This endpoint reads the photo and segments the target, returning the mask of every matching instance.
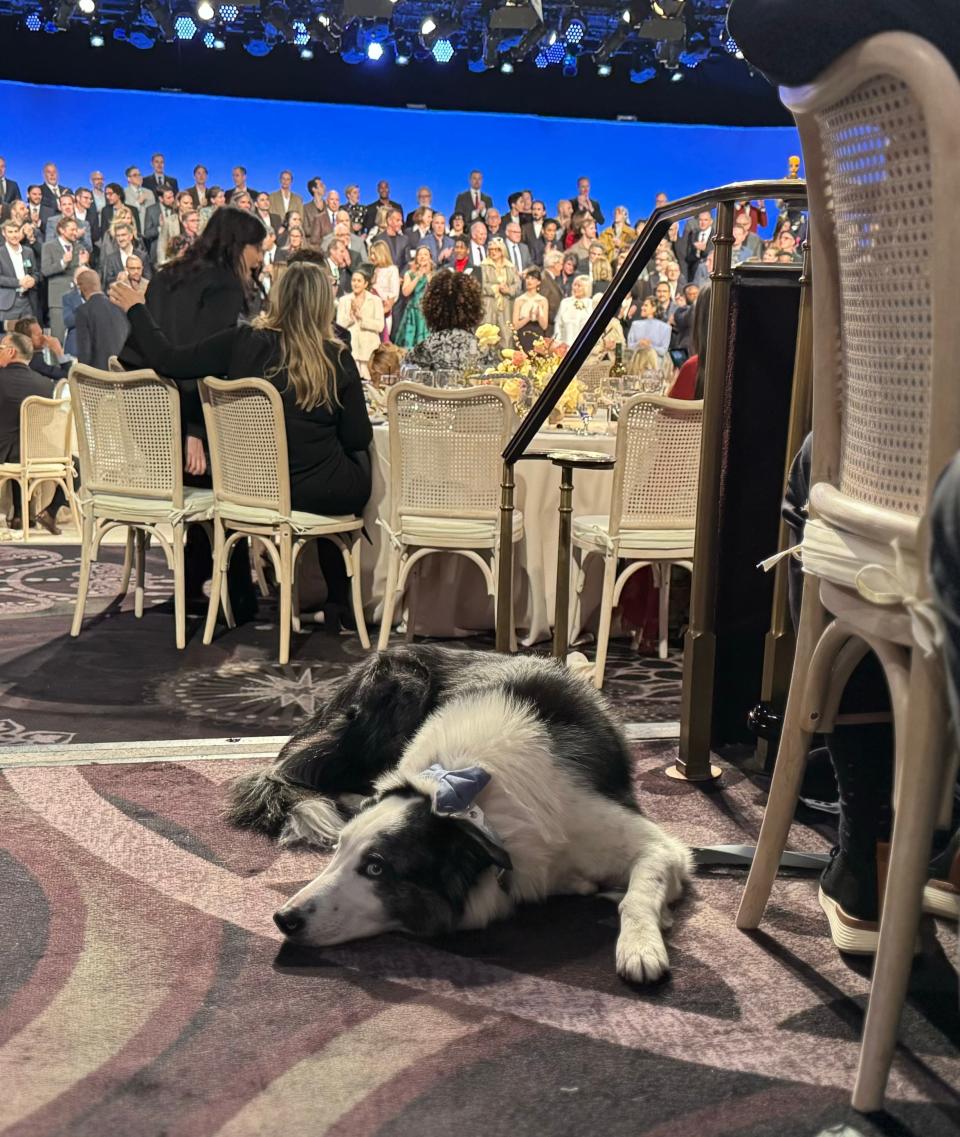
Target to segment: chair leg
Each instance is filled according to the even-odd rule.
[[[143,614],[145,575],[146,541],[146,532],[140,529],[135,529],[135,617],[139,619]],[[174,532],[174,539],[176,539],[176,526]]]
[[[91,509],[84,517],[81,539],[81,562],[77,596],[71,630],[71,637],[77,637],[81,629],[90,577],[94,530],[94,521]],[[22,500],[22,508],[26,508],[26,502]]]
[[[81,523],[76,494],[73,487],[73,480],[71,474],[68,473],[61,483],[65,493],[74,525],[79,533],[81,530]]]
[[[237,554],[237,546],[243,543],[244,538],[239,538],[227,549],[226,544],[226,532],[224,528],[225,546],[223,556],[223,571],[220,578],[219,587],[220,603],[224,613],[224,618],[227,626],[230,630],[236,627],[236,623],[233,613],[229,590],[227,573],[231,557]]]
[[[131,578],[134,556],[135,532],[133,528],[128,526],[126,533],[125,549],[120,588],[120,595],[125,596],[128,592]],[[81,535],[83,531],[81,527]]]
[[[291,637],[293,576],[292,561],[292,534],[288,526],[283,526],[280,531],[279,549],[281,570],[280,593],[279,661],[281,665],[288,663],[289,659]]]
[[[182,650],[186,643],[186,608],[185,585],[185,528],[181,523],[173,526],[172,552],[173,556],[174,596],[176,647]],[[142,596],[142,583],[138,588],[138,596]],[[141,564],[145,557],[145,550],[141,557]]]
[[[871,1112],[882,1108],[913,957],[914,943],[920,914],[946,756],[945,751],[947,710],[939,659],[925,659],[919,649],[913,649],[907,714],[894,726],[898,733],[903,729],[910,741],[910,774],[903,781],[899,806],[895,814],[888,872],[883,904],[879,939],[853,1097],[853,1107],[862,1112]]]
[[[300,569],[300,560],[298,556],[292,563],[291,578],[291,625],[293,630],[299,633],[302,629],[300,615],[299,581]]]
[[[213,564],[207,613],[203,637],[203,643],[207,645],[211,644],[214,636],[217,615],[220,605],[219,601],[225,577],[226,569],[224,554],[224,531],[222,522],[216,517],[213,523]]]
[[[793,818],[808,754],[811,735],[818,724],[805,721],[807,710],[806,688],[815,649],[820,640],[827,621],[827,614],[820,600],[818,579],[809,575],[805,579],[797,644],[782,733],[757,847],[736,919],[736,926],[741,929],[752,929],[758,927],[768,900]]]
[[[414,642],[417,612],[419,605],[420,583],[422,561],[415,564],[411,577],[408,577],[406,627],[405,640],[408,644]]]
[[[30,507],[30,498],[28,495],[28,480],[25,475],[20,481],[21,495],[21,507],[22,537],[24,542],[29,541],[30,517],[29,519]]]
[[[261,550],[261,539],[254,536],[251,540],[251,548],[254,571],[256,582],[261,595],[264,599],[269,596],[270,592],[263,566],[264,554]]]
[[[615,553],[605,553],[604,558],[604,571],[601,606],[597,638],[597,648],[594,672],[594,686],[598,689],[602,688],[612,620],[613,602],[616,580],[618,559]]]
[[[659,621],[658,625],[659,637],[658,655],[661,660],[667,659],[668,655],[669,611],[671,574],[672,566],[670,562],[659,562]]]
[[[361,537],[357,534],[350,548],[343,547],[343,554],[351,584],[351,596],[353,613],[357,629],[358,636],[364,649],[370,649],[370,640],[364,617],[361,584],[361,566],[360,562],[361,548]]]
[[[383,609],[378,637],[377,650],[382,651],[386,649],[389,640],[397,599],[397,590],[399,577],[401,553],[396,547],[391,547],[389,554],[386,585],[384,594]]]

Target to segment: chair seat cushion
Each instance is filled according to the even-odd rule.
[[[920,563],[914,550],[840,529],[820,519],[811,519],[806,523],[801,548],[801,558],[804,572],[843,587],[859,591],[869,599],[869,594],[902,592],[905,596],[915,596],[920,578]]]
[[[316,531],[331,532],[345,532],[362,527],[362,520],[352,515],[319,515],[304,511],[292,511],[288,517],[284,517],[278,511],[233,503],[224,503],[219,508],[219,513],[222,519],[229,524],[234,522],[241,526],[245,523],[260,526],[278,525],[288,520],[297,532],[308,533]]]
[[[176,512],[170,500],[145,498],[134,496],[97,492],[84,499],[83,509],[92,508],[94,517],[155,521],[174,520]],[[183,517],[195,520],[205,520],[213,516],[213,494],[211,490],[184,486],[184,500]]]
[[[468,518],[404,515],[401,519],[399,538],[403,544],[447,548],[470,547],[491,547],[495,545],[500,521]],[[520,540],[523,534],[523,516],[521,511],[513,510],[513,542]]]
[[[651,559],[664,558],[669,553],[672,559],[683,560],[693,559],[695,529],[651,529],[624,529],[620,531],[619,550],[620,555],[640,559],[640,555],[649,553]],[[587,515],[574,517],[572,526],[574,543],[583,548],[604,552],[610,546],[609,517],[605,515]]]

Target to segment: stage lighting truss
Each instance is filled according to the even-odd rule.
[[[84,40],[94,31],[144,50],[159,42],[194,43],[203,50],[222,50],[233,36],[253,56],[280,49],[295,58],[303,52],[350,53],[355,62],[388,62],[435,65],[461,60],[473,73],[494,70],[506,63],[531,73],[557,67],[565,77],[575,78],[582,57],[638,83],[651,81],[650,70],[687,71],[712,58],[730,67],[743,58],[738,45],[725,29],[726,0],[495,0],[235,0],[225,5],[216,0],[0,0],[0,38],[7,36],[4,19],[12,19],[20,31],[55,33],[85,25]],[[366,49],[372,41],[383,45],[370,55]],[[371,26],[384,30],[370,37]]]

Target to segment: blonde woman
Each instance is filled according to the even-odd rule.
[[[572,294],[561,301],[555,323],[554,338],[556,342],[571,345],[588,319],[593,309],[591,297],[592,285],[591,277],[584,274],[574,278],[572,285]]]
[[[236,325],[192,345],[174,346],[160,330],[138,292],[125,285],[113,284],[109,298],[128,314],[146,365],[181,383],[210,375],[233,379],[261,375],[281,392],[286,425],[292,509],[320,514],[360,515],[371,493],[371,473],[367,450],[373,439],[361,379],[351,354],[334,333],[334,300],[330,280],[324,269],[314,263],[296,262],[289,265],[269,297],[269,310],[250,325]],[[341,552],[329,541],[317,541],[317,549],[329,596],[324,612],[326,630],[339,631],[341,623],[349,623],[349,589]]]
[[[434,271],[434,264],[429,250],[425,247],[420,247],[417,251],[411,268],[404,274],[401,286],[402,295],[406,298],[406,304],[398,327],[392,341],[402,348],[411,348],[416,346],[427,338],[429,330],[422,308],[422,302],[425,291]]]
[[[393,262],[389,246],[383,241],[374,241],[370,247],[369,258],[374,267],[370,291],[381,300],[385,317],[385,334],[389,338],[393,324],[392,311],[400,294],[400,281],[399,270]]]
[[[512,315],[512,301],[519,291],[519,280],[516,270],[507,259],[505,245],[501,239],[495,237],[488,243],[486,256],[481,265],[483,304],[483,322],[498,326],[501,334],[501,347],[511,346],[510,320]]]
[[[107,257],[116,253],[119,248],[115,232],[117,226],[126,226],[131,229],[134,239],[134,245],[137,249],[139,255],[147,255],[146,247],[139,235],[139,230],[134,218],[133,213],[126,205],[119,205],[114,208],[113,216],[109,228],[102,238],[100,252],[101,264]]]
[[[340,297],[337,303],[337,323],[350,332],[352,354],[362,378],[369,379],[368,361],[380,344],[385,321],[382,301],[369,291],[369,280],[363,271],[355,271],[351,278],[351,294]]]
[[[609,262],[601,257],[601,258],[592,262],[590,267],[592,279],[592,293],[595,297],[599,297],[607,288],[612,281],[613,277],[612,267]]]
[[[611,262],[615,261],[619,254],[627,248],[636,240],[637,230],[630,225],[628,209],[624,206],[620,205],[615,207],[613,224],[603,230],[598,239],[603,245]]]

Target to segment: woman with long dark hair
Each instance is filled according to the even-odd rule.
[[[262,261],[261,246],[266,232],[258,218],[238,209],[218,208],[194,244],[180,258],[164,266],[152,279],[145,306],[169,343],[177,346],[202,340],[254,316],[259,309],[255,273]],[[196,382],[181,384],[181,430],[185,463],[185,485],[210,486],[202,410]],[[203,607],[203,583],[210,577],[212,562],[208,540],[193,527],[189,527],[185,557],[187,605]],[[256,610],[256,598],[241,556],[232,559],[231,596],[236,596],[239,619],[250,619]],[[128,370],[149,366],[135,327],[119,355],[120,361]]]
[[[233,379],[257,376],[267,379],[282,395],[286,425],[292,509],[327,515],[361,514],[371,491],[371,473],[366,451],[372,439],[360,375],[349,349],[334,332],[334,301],[330,280],[322,267],[308,262],[291,263],[271,293],[269,310],[250,325],[237,325],[186,346],[175,346],[163,332],[138,293],[120,284],[110,290],[110,299],[127,312],[144,354],[146,364],[179,384],[209,375]],[[325,623],[330,630],[350,621],[349,588],[341,554],[329,541],[316,543],[328,589]]]
[[[682,365],[669,392],[671,398],[700,400],[704,397],[704,381],[709,318],[710,285],[700,291],[695,302],[692,318],[691,355]]]

